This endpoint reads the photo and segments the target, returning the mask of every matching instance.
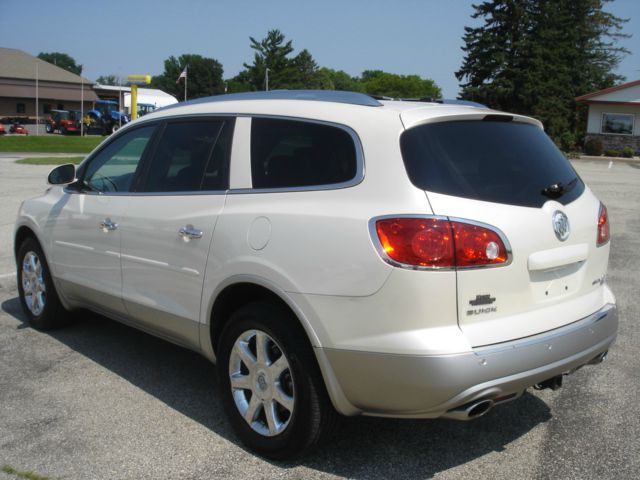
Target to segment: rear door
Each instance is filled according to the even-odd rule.
[[[596,246],[597,228],[600,202],[584,184],[570,164],[538,126],[513,120],[511,116],[489,116],[484,120],[463,120],[419,125],[404,132],[401,141],[402,153],[409,176],[414,184],[426,192],[434,214],[488,224],[502,232],[511,250],[510,262],[505,266],[460,268],[457,272],[458,324],[474,346],[487,345],[528,336],[562,326],[591,314],[604,304],[604,276],[606,272],[609,246]]]
[[[188,120],[171,120],[164,124],[146,166],[146,171],[140,185],[128,204],[122,224],[122,263],[123,299],[129,315],[142,325],[177,342],[192,346],[199,346],[200,305],[205,267],[215,225],[224,205],[228,181],[228,167],[231,141],[234,123],[233,118],[200,118]]]

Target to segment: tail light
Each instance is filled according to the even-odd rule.
[[[601,246],[605,244],[609,241],[610,237],[610,233],[608,216],[606,207],[601,202],[600,207],[598,220],[597,239],[597,246]]]
[[[507,264],[509,260],[509,252],[504,237],[494,229],[486,225],[481,225],[443,218],[414,218],[400,217],[375,220],[376,232],[383,257],[392,264],[414,268],[445,268],[487,266]]]

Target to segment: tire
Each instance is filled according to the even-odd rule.
[[[32,237],[28,237],[21,243],[17,256],[17,279],[20,302],[31,326],[36,329],[46,331],[64,326],[68,321],[68,313],[63,307],[56,292],[44,254],[38,242]]]
[[[66,127],[62,126],[61,128],[60,126],[60,134],[63,135],[67,135],[67,131]]]
[[[218,351],[218,377],[225,410],[236,433],[246,446],[262,456],[276,460],[289,459],[300,456],[317,446],[331,434],[337,425],[338,416],[329,399],[311,347],[300,335],[306,335],[290,312],[269,303],[252,303],[240,308],[231,315],[221,335]],[[263,345],[265,354],[257,355],[257,345]],[[252,419],[251,424],[245,417]]]
[[[112,134],[114,133],[120,128],[118,124],[116,123],[115,123],[111,126],[111,130],[110,133]]]
[[[51,125],[52,124],[46,124],[45,129],[47,134],[48,133],[50,134],[53,133],[53,129]]]

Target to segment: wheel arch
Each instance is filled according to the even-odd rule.
[[[272,285],[263,279],[250,276],[238,276],[222,285],[210,303],[208,322],[205,326],[206,330],[201,331],[201,348],[203,354],[215,362],[219,339],[230,313],[235,309],[245,304],[257,301],[272,301],[291,312],[295,319],[298,327],[305,337],[313,351],[317,366],[323,379],[326,390],[335,409],[343,415],[351,416],[360,413],[360,410],[353,406],[347,398],[323,349],[318,336],[300,307],[287,296],[285,292]]]
[[[209,323],[208,334],[214,359],[218,346],[220,335],[231,313],[238,308],[249,303],[262,301],[275,304],[289,311],[296,320],[297,325],[305,335],[311,347],[321,346],[317,335],[302,311],[284,292],[265,281],[251,276],[238,276],[221,287],[210,305],[208,319]]]
[[[26,225],[22,225],[17,228],[14,237],[14,257],[18,262],[18,252],[21,245],[27,237],[31,237],[35,239],[39,244],[45,254],[46,259],[46,253],[44,250],[42,243],[35,232],[30,226]]]

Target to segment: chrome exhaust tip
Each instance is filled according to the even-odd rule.
[[[590,365],[596,365],[602,363],[606,358],[608,353],[608,349],[607,351],[601,353],[595,357],[586,364]]]
[[[482,399],[484,400],[474,401],[460,407],[448,411],[441,417],[462,421],[468,421],[482,416],[488,412],[494,405],[493,399]]]

